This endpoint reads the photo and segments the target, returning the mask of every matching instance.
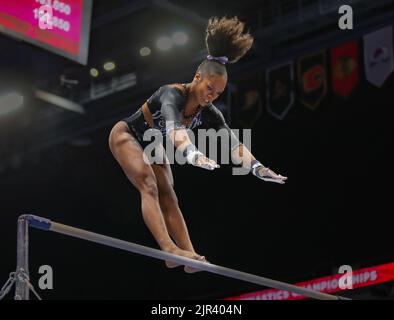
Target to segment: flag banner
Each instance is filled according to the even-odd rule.
[[[392,72],[393,70],[393,28],[391,26],[368,34],[364,36],[364,61],[367,80],[376,86],[381,87]]]
[[[298,93],[301,103],[312,110],[316,109],[327,94],[327,83],[326,60],[326,53],[323,51],[314,54],[302,57],[298,61]]]
[[[263,109],[262,86],[262,74],[258,72],[241,79],[240,79],[236,85],[236,91],[235,89],[237,109],[236,120],[237,125],[243,128],[253,128],[256,123],[260,117],[262,113]]]
[[[359,82],[359,55],[358,42],[356,41],[343,44],[331,50],[331,59],[332,77],[332,81],[333,91],[338,95],[342,97],[347,98],[353,91]]]
[[[293,62],[287,62],[285,63],[271,68],[266,71],[266,75],[267,95],[266,93],[267,104],[266,102],[267,111],[278,120],[282,120],[286,115],[292,107],[294,102],[294,81]]]

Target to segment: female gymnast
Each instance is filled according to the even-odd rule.
[[[144,132],[152,128],[160,130],[163,136],[168,135],[176,149],[182,152],[189,164],[206,169],[211,170],[219,167],[217,163],[203,155],[190,140],[186,131],[202,124],[207,128],[225,129],[231,142],[231,155],[254,175],[263,180],[283,184],[287,178],[277,174],[257,161],[246,147],[240,143],[226,123],[222,113],[211,103],[225,90],[227,82],[226,64],[236,62],[251,48],[254,38],[244,30],[245,25],[236,18],[220,18],[214,17],[209,20],[206,32],[206,44],[208,55],[198,68],[191,83],[183,84],[169,84],[161,87],[131,116],[115,124],[111,131],[109,138],[110,150],[129,180],[140,191],[143,219],[162,251],[206,262],[205,257],[197,254],[193,246],[175,193],[172,172],[169,162],[164,154],[164,164],[150,164],[144,160],[144,149],[149,143],[143,139]],[[184,270],[190,273],[199,271],[186,266]],[[170,268],[177,267],[175,263],[167,261],[166,265]]]

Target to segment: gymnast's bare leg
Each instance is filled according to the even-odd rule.
[[[169,199],[175,200],[175,195],[171,191],[167,189],[170,182],[165,182],[165,177],[168,173],[156,168],[156,174],[159,176],[161,189],[165,191],[160,200],[158,182],[153,167],[144,161],[143,154],[143,150],[125,122],[120,121],[112,129],[109,139],[109,144],[111,151],[123,170],[127,177],[135,187],[139,190],[141,197],[142,212],[144,221],[162,250],[167,252],[201,261],[201,257],[195,253],[192,245],[180,210],[176,210],[177,203],[169,203]],[[169,230],[170,230],[177,244],[170,237]],[[165,209],[163,214],[161,204]],[[166,220],[168,224],[167,228]]]
[[[152,167],[156,177],[159,194],[159,199],[160,205],[168,231],[170,235],[178,246],[180,248],[195,253],[184,218],[178,204],[178,200],[174,190],[174,185],[171,167],[167,158],[163,147],[161,147],[160,156],[163,164],[153,164]],[[192,273],[198,270],[186,266],[184,271]],[[171,268],[177,266],[177,264],[170,262],[166,262],[167,266]],[[204,257],[201,257],[201,261],[205,261]]]

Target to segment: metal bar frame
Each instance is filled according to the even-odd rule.
[[[21,269],[28,273],[28,227],[32,227],[40,230],[49,231],[101,244],[107,246],[166,261],[171,261],[176,263],[230,278],[248,282],[263,286],[289,291],[312,298],[322,300],[349,300],[346,298],[332,295],[311,290],[301,287],[270,279],[236,270],[176,255],[159,250],[103,235],[62,224],[54,222],[48,219],[32,215],[21,215],[18,220],[18,237],[17,260],[18,270]],[[19,299],[29,299],[28,287],[25,281],[21,281],[17,279],[16,297]]]
[[[27,281],[29,276],[28,258],[29,248],[29,220],[24,216],[20,216],[17,223],[17,269],[15,275],[15,286],[16,284],[14,300],[29,300],[29,289]],[[27,279],[23,276],[26,275]]]

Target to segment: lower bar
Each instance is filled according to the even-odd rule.
[[[236,270],[212,264],[202,262],[192,259],[176,255],[159,250],[128,242],[99,234],[76,228],[54,222],[40,217],[30,216],[29,222],[34,222],[30,226],[41,229],[52,231],[58,233],[120,249],[150,257],[166,261],[172,261],[179,264],[188,266],[223,276],[248,282],[264,286],[292,292],[316,299],[325,300],[349,300],[345,298],[315,291],[278,281],[262,277]],[[42,228],[42,223],[44,223],[45,228]],[[39,222],[38,226],[34,221]]]

